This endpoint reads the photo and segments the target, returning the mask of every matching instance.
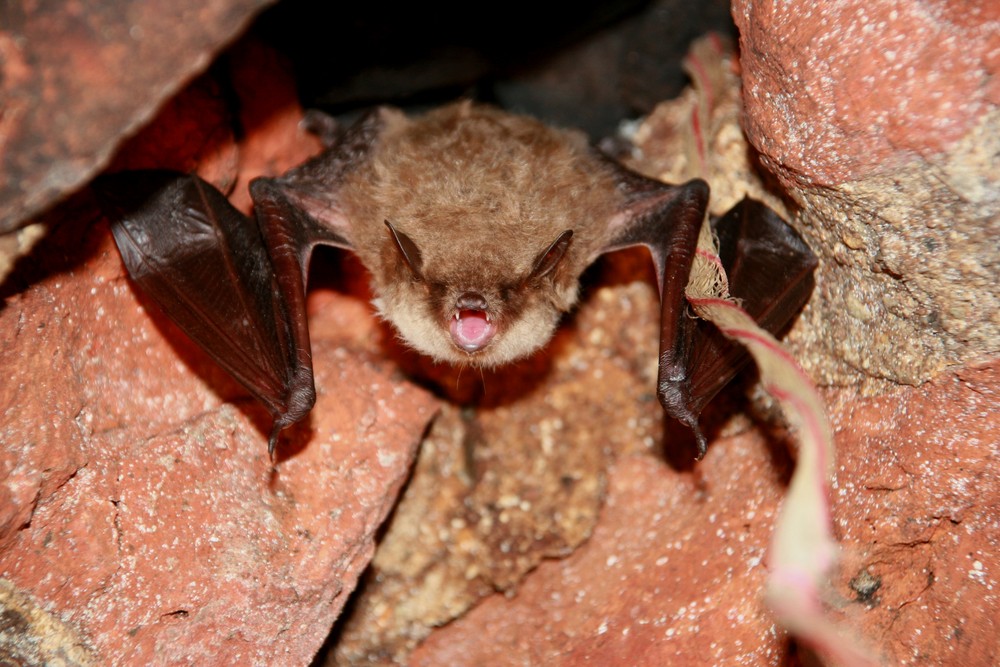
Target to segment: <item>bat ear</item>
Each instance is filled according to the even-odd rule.
[[[422,257],[419,249],[413,241],[406,235],[402,232],[395,229],[389,221],[385,220],[385,224],[388,228],[393,238],[403,260],[418,280],[423,280],[422,271]]]
[[[565,230],[557,238],[546,250],[541,253],[535,261],[534,265],[528,280],[532,280],[541,278],[551,273],[565,254],[573,234],[573,230]]]

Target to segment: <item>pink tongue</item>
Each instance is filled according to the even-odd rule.
[[[474,352],[485,346],[492,338],[495,333],[495,328],[493,324],[487,321],[485,311],[469,309],[459,311],[458,317],[451,320],[450,330],[453,340],[459,347],[468,352]]]

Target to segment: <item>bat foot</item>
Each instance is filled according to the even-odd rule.
[[[692,415],[688,418],[681,418],[670,415],[686,428],[690,432],[693,437],[695,450],[694,457],[694,461],[701,461],[705,456],[707,452],[707,441],[698,424],[697,417]]]
[[[692,429],[689,424],[679,421],[668,416],[663,421],[663,440],[657,453],[659,458],[674,470],[678,472],[693,472],[704,458],[706,452],[707,438],[703,438],[701,433]]]
[[[276,420],[269,435],[268,446],[268,451],[271,462],[273,465],[275,462],[275,453],[276,447],[280,434],[284,427],[280,420]]]
[[[707,442],[704,436],[696,425],[692,430],[694,434],[696,441],[697,452],[695,456],[695,460],[699,461],[703,459],[707,451]]]
[[[670,417],[686,427],[694,435],[696,450],[695,460],[702,460],[707,450],[707,441],[698,424],[698,415],[688,407],[686,398],[687,392],[684,388],[673,382],[661,382],[658,389],[657,395],[664,412]]]

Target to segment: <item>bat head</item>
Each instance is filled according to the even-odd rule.
[[[383,317],[392,323],[406,343],[415,349],[440,361],[489,367],[500,365],[528,355],[548,342],[561,316],[576,301],[577,287],[575,277],[560,279],[559,267],[572,241],[573,230],[565,230],[536,256],[527,272],[511,272],[512,259],[491,262],[480,255],[464,265],[454,261],[436,265],[426,262],[420,248],[409,236],[385,221],[396,255],[395,279],[381,288],[376,303]]]
[[[494,367],[526,356],[548,343],[562,314],[576,302],[579,276],[606,237],[606,225],[617,205],[616,185],[604,166],[596,161],[583,134],[550,128],[535,120],[465,103],[449,106],[413,120],[393,111],[384,113],[384,128],[366,166],[353,174],[342,201],[350,220],[357,253],[370,271],[379,312],[411,347],[443,362]]]

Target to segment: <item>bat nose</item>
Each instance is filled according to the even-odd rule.
[[[487,310],[487,302],[485,298],[477,292],[468,291],[460,295],[456,301],[456,310],[476,310],[483,311]]]
[[[470,291],[462,294],[456,299],[454,315],[451,320],[450,331],[454,343],[461,349],[468,353],[474,353],[486,346],[492,339],[496,332],[496,327],[487,309],[488,304],[485,298],[480,293]]]

